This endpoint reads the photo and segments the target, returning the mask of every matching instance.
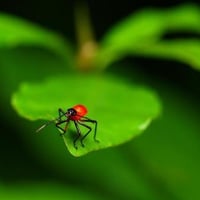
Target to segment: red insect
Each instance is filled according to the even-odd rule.
[[[91,131],[92,129],[89,125],[85,124],[85,123],[89,122],[95,124],[94,135],[94,141],[99,142],[96,138],[97,128],[97,121],[95,120],[90,119],[84,116],[87,114],[87,108],[83,105],[78,104],[71,108],[70,108],[65,112],[60,108],[58,109],[59,117],[56,119],[49,121],[36,130],[36,132],[38,132],[42,129],[46,127],[48,125],[53,122],[55,122],[57,128],[61,130],[62,131],[61,135],[63,135],[66,133],[68,125],[70,121],[73,121],[77,131],[77,136],[74,140],[74,147],[77,149],[76,143],[79,138],[81,137],[82,138],[80,140],[82,146],[84,147],[83,141],[88,135]],[[80,125],[88,129],[88,130],[82,137],[81,136],[82,134],[79,125]],[[64,128],[61,127],[61,123],[62,125],[64,122],[65,124]],[[62,121],[62,117],[67,117],[63,120]]]

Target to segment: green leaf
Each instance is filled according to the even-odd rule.
[[[68,77],[59,77],[50,79],[45,82],[36,84],[26,83],[22,84],[19,90],[12,96],[12,104],[20,115],[31,120],[43,119],[50,120],[57,117],[58,113],[57,112],[58,108],[65,110],[77,104],[82,104],[86,106],[89,112],[87,116],[98,121],[97,137],[100,141],[100,144],[93,141],[92,132],[84,141],[85,145],[84,149],[78,142],[78,149],[74,148],[72,137],[77,137],[72,122],[70,128],[70,133],[66,133],[63,138],[70,152],[75,156],[81,156],[91,151],[97,150],[121,144],[133,138],[145,130],[152,120],[153,118],[157,117],[161,109],[160,103],[156,95],[150,90],[125,83],[113,77],[93,76],[76,76],[72,75]],[[82,132],[86,131],[84,128]]]
[[[41,200],[46,199],[53,200],[57,199],[61,200],[68,199],[81,200],[85,200],[102,199],[103,197],[100,198],[99,195],[94,194],[92,193],[94,192],[85,190],[78,188],[78,189],[67,185],[57,184],[49,182],[45,183],[37,182],[25,182],[27,183],[22,183],[5,185],[1,184],[0,187],[0,199],[8,200],[12,199],[19,200],[26,200],[24,199],[36,200],[34,199]]]
[[[98,64],[99,68],[105,68],[111,63],[120,59],[128,54],[133,54],[137,53],[137,49],[139,48],[142,55],[142,49],[150,47],[156,43],[158,43],[163,35],[168,32],[184,31],[191,32],[200,33],[200,10],[197,6],[189,4],[188,6],[187,4],[182,6],[176,7],[172,9],[166,10],[152,9],[148,9],[135,13],[116,25],[106,34],[102,40],[98,54],[96,59]]]
[[[135,51],[136,50],[133,50],[135,55],[139,55],[151,57],[163,58],[183,62],[196,69],[200,70],[200,40],[194,39],[189,39],[185,40],[181,39],[177,39],[175,40],[165,41],[150,45],[151,46],[145,46],[145,48],[139,48]]]
[[[16,47],[21,45],[22,46],[33,46],[45,48],[48,50],[52,51],[57,54],[63,56],[63,58],[67,57],[72,54],[71,49],[71,48],[67,42],[62,36],[55,33],[49,30],[43,28],[37,25],[17,17],[1,13],[0,16],[0,47]]]

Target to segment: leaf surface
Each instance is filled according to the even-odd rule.
[[[88,123],[93,129],[89,136],[84,141],[85,147],[83,148],[78,141],[78,149],[74,149],[73,141],[77,134],[73,122],[70,123],[69,130],[63,137],[66,145],[73,156],[80,156],[92,151],[101,149],[121,144],[133,138],[141,133],[160,112],[161,108],[158,98],[151,90],[136,86],[134,86],[110,76],[75,76],[71,75],[70,77],[60,77],[49,79],[45,82],[41,83],[26,83],[22,84],[19,90],[13,95],[12,104],[20,115],[31,120],[43,119],[50,120],[57,118],[58,114],[57,112],[58,108],[62,108],[65,111],[77,104],[84,104],[88,109],[88,113],[87,117],[97,120],[98,124],[97,133],[97,138],[100,142],[98,143],[93,140],[94,126]],[[88,130],[84,128],[80,130],[84,134]]]

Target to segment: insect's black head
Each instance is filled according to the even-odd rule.
[[[68,109],[66,114],[68,115],[66,116],[75,116],[77,113],[75,109],[71,108],[69,109]]]

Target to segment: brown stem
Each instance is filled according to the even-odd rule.
[[[94,67],[93,65],[93,61],[96,54],[97,46],[97,44],[95,40],[89,14],[88,6],[85,4],[78,1],[78,2],[75,6],[75,21],[76,35],[78,44],[77,61],[77,65],[79,70],[84,71],[89,71]]]

